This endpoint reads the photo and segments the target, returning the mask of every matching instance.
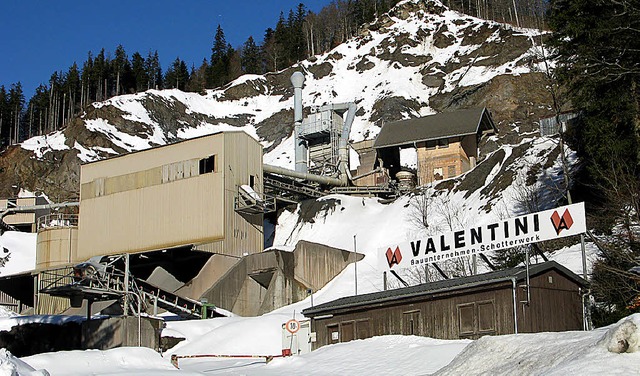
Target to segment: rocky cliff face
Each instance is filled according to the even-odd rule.
[[[540,31],[521,29],[452,12],[436,1],[407,0],[365,28],[360,35],[329,52],[282,71],[261,76],[247,75],[221,88],[209,91],[204,95],[173,90],[155,91],[117,97],[92,105],[60,131],[28,140],[21,145],[12,146],[0,154],[0,197],[15,196],[20,188],[44,192],[56,201],[78,198],[79,164],[130,151],[138,150],[231,128],[243,129],[260,140],[265,148],[265,162],[291,168],[293,164],[291,140],[293,128],[293,92],[289,79],[294,70],[304,71],[306,77],[303,98],[304,109],[330,103],[355,102],[359,108],[351,132],[352,142],[375,138],[384,122],[462,108],[483,106],[489,108],[500,131],[499,137],[486,146],[489,151],[503,144],[517,144],[535,131],[537,119],[550,115],[550,101],[536,43],[542,36]]]

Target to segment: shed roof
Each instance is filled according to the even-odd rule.
[[[526,267],[519,267],[470,276],[427,283],[409,287],[366,294],[345,297],[306,309],[302,313],[308,317],[313,317],[340,309],[351,308],[373,304],[378,305],[387,302],[391,302],[430,294],[451,292],[463,289],[500,283],[509,281],[515,278],[517,282],[526,279]],[[587,282],[583,279],[568,269],[554,261],[550,261],[529,266],[529,276],[534,276],[553,269],[559,272],[580,286],[586,286]]]
[[[473,108],[449,112],[445,112],[433,115],[388,123],[383,126],[375,141],[374,148],[382,148],[394,146],[399,146],[416,142],[425,141],[476,134],[480,131],[485,130],[492,130],[498,132],[487,108]]]

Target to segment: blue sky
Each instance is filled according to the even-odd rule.
[[[287,16],[289,9],[295,8],[300,1],[310,10],[317,12],[332,0],[263,0],[197,0],[181,1],[161,0],[113,1],[47,0],[1,0],[0,5],[0,84],[8,88],[11,83],[21,82],[27,99],[31,97],[39,84],[48,82],[50,75],[57,70],[65,70],[76,61],[80,67],[90,50],[97,54],[103,48],[112,54],[118,44],[123,45],[129,57],[137,50],[145,57],[149,50],[158,50],[163,69],[178,56],[190,67],[192,63],[198,66],[204,57],[210,57],[213,38],[218,23],[222,26],[228,43],[235,47],[242,45],[250,35],[260,44],[266,28],[275,26],[281,11]]]

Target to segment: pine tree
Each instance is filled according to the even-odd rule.
[[[168,69],[167,69],[164,80],[165,84],[165,88],[170,88],[175,89],[184,90],[189,80],[189,73],[185,62],[178,57],[177,57]]]
[[[231,46],[227,42],[223,31],[220,25],[218,25],[216,31],[212,48],[210,71],[208,82],[208,88],[215,88],[223,85],[229,81],[229,67]]]
[[[64,77],[62,88],[63,95],[66,99],[62,109],[63,124],[65,124],[76,114],[76,102],[80,95],[81,85],[80,73],[77,64],[74,62]]]
[[[204,94],[207,86],[207,77],[209,70],[209,64],[205,58],[202,63],[198,69],[196,69],[193,66],[190,75],[189,83],[186,88],[187,91],[196,92]]]
[[[284,67],[291,65],[290,52],[288,48],[290,41],[290,37],[289,28],[287,23],[284,18],[283,14],[281,11],[280,16],[275,28],[273,37],[274,37],[274,46],[273,56],[277,57],[277,64],[273,66],[275,67],[274,70],[282,69]]]
[[[162,87],[162,71],[160,66],[159,57],[157,50],[152,53],[150,50],[145,61],[145,69],[147,76],[149,80],[147,84],[147,89],[158,89]]]
[[[47,113],[49,98],[49,89],[45,84],[41,84],[36,88],[34,96],[29,101],[29,110],[32,115],[30,118],[31,135],[41,135],[45,133],[47,128]]]
[[[269,27],[265,32],[264,41],[261,48],[263,57],[263,68],[265,72],[270,72],[277,71],[280,63],[280,56],[278,48],[275,37],[275,31]]]
[[[133,80],[134,84],[135,92],[139,92],[144,91],[148,89],[149,80],[149,76],[147,71],[145,68],[145,60],[139,52],[135,52],[131,58],[131,63]]]
[[[19,81],[18,83],[12,84],[10,88],[8,97],[9,117],[9,127],[10,125],[9,139],[12,144],[20,142],[21,138],[21,119],[24,108],[25,100],[21,83]]]
[[[256,44],[252,36],[250,36],[244,44],[242,50],[242,69],[244,73],[251,74],[262,74],[261,63],[260,49]]]
[[[88,52],[87,60],[83,64],[81,79],[82,84],[81,91],[82,95],[81,96],[80,107],[83,108],[89,103],[91,102],[92,98],[95,98],[96,89],[92,79],[94,75],[93,57],[91,52]]]
[[[1,148],[9,144],[9,133],[8,129],[9,119],[9,110],[8,95],[6,89],[4,85],[0,85],[0,148]]]
[[[125,72],[125,68],[128,64],[128,57],[122,45],[117,45],[115,52],[115,57],[112,62],[112,71],[115,72],[116,77],[115,80],[115,95],[119,95],[124,90],[122,90],[121,80]]]

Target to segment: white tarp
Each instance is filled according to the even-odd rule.
[[[437,262],[459,257],[543,241],[561,238],[586,232],[586,226],[584,202],[570,205],[535,213],[528,214],[483,225],[450,232],[425,238],[417,239],[389,246],[379,251],[390,269],[409,268],[427,263]]]

